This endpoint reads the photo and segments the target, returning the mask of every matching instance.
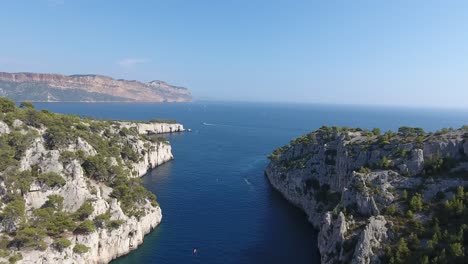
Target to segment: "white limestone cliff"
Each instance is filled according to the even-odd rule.
[[[388,236],[387,224],[390,224],[381,213],[395,201],[398,190],[416,188],[422,185],[422,178],[417,176],[423,173],[425,161],[438,157],[449,157],[458,162],[454,170],[467,170],[465,159],[468,154],[468,142],[463,138],[467,136],[460,130],[428,138],[422,142],[412,142],[392,141],[381,145],[376,139],[359,130],[340,132],[315,132],[294,141],[289,145],[279,149],[270,156],[270,163],[265,170],[265,174],[274,189],[278,191],[290,202],[304,211],[312,225],[319,230],[318,243],[322,263],[379,263],[384,244]],[[426,181],[423,196],[426,201],[431,200],[438,191],[444,191],[468,184],[464,179],[439,179],[432,181]],[[372,171],[359,173],[360,167],[375,167]],[[382,168],[382,161],[385,157],[388,161],[389,168]],[[350,210],[359,215],[359,220],[348,215]],[[348,209],[345,217],[343,208]]]
[[[91,201],[94,209],[88,219],[92,219],[96,216],[108,212],[110,213],[110,220],[122,220],[122,224],[117,229],[101,228],[88,234],[75,234],[71,232],[64,235],[72,244],[68,247],[60,251],[51,245],[53,241],[49,237],[44,241],[49,245],[45,251],[26,249],[19,250],[23,258],[15,263],[31,263],[50,264],[54,263],[81,264],[107,263],[118,257],[129,253],[143,243],[144,236],[158,226],[162,219],[161,207],[152,205],[148,200],[142,205],[145,214],[139,218],[126,216],[121,208],[118,200],[110,196],[112,189],[104,184],[93,180],[85,176],[82,166],[76,159],[66,163],[60,160],[61,152],[66,150],[73,152],[80,151],[86,156],[93,156],[98,153],[89,143],[79,137],[67,147],[59,150],[48,150],[45,146],[44,137],[37,137],[26,150],[19,166],[20,171],[29,170],[33,167],[37,168],[41,173],[53,172],[62,176],[65,180],[65,185],[58,187],[49,187],[36,181],[31,184],[29,191],[23,194],[26,207],[26,216],[30,218],[33,210],[44,205],[50,195],[56,194],[63,197],[63,210],[70,213],[74,212],[87,201]],[[135,173],[131,176],[143,176],[151,169],[173,159],[170,142],[154,142],[127,135],[125,140],[140,156],[140,160],[132,165]],[[148,127],[144,124],[138,131],[146,135],[151,128],[151,133],[164,133],[176,127],[179,131],[183,131],[182,125],[176,124],[166,127]],[[0,231],[7,230],[16,230],[19,223],[8,223],[4,221],[0,224]],[[82,244],[90,248],[87,253],[76,253],[72,250],[76,244]],[[9,126],[0,121],[0,133],[9,133]],[[0,195],[5,194],[3,180],[0,184]],[[140,126],[135,123],[125,122],[129,126]],[[0,257],[0,262],[8,260]]]

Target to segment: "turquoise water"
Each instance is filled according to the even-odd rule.
[[[175,160],[158,167],[143,178],[145,186],[156,194],[163,211],[163,221],[159,227],[145,238],[144,244],[135,251],[112,263],[310,263],[319,263],[316,238],[317,234],[307,222],[304,214],[286,202],[279,194],[272,190],[263,174],[267,161],[265,157],[276,147],[286,144],[291,139],[323,125],[334,125],[369,128],[377,127],[395,130],[400,126],[409,125],[434,130],[444,127],[459,127],[463,124],[468,124],[468,112],[461,111],[381,108],[319,105],[266,104],[244,103],[209,103],[172,104],[120,104],[42,103],[35,106],[58,112],[105,118],[144,120],[155,118],[176,119],[194,132],[166,135],[172,143]],[[198,255],[191,254],[193,247],[198,249]]]

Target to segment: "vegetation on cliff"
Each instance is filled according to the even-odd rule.
[[[25,249],[43,250],[50,246],[60,251],[70,246],[69,234],[89,234],[100,228],[117,229],[125,221],[112,218],[109,212],[93,217],[93,200],[86,201],[76,211],[64,210],[64,196],[57,194],[51,194],[40,208],[33,208],[26,204],[25,196],[35,192],[44,192],[58,190],[74,177],[54,170],[65,171],[69,168],[73,168],[73,164],[80,164],[87,179],[87,190],[91,195],[108,196],[108,200],[117,199],[123,212],[129,217],[140,218],[146,214],[146,203],[157,207],[156,196],[143,187],[139,178],[134,178],[139,174],[133,169],[133,164],[141,161],[144,153],[154,147],[153,143],[167,142],[159,137],[142,135],[125,128],[120,128],[119,122],[94,120],[71,115],[54,114],[46,110],[39,111],[30,103],[26,102],[17,107],[13,101],[0,97],[0,253],[4,256],[10,255],[9,251]],[[38,144],[43,146],[45,155],[36,159],[43,165],[35,164],[30,160],[35,159]],[[72,250],[76,253],[85,253],[90,248],[77,243]],[[56,166],[49,171],[44,171],[48,165]],[[12,263],[17,257],[15,253],[11,253]],[[134,147],[138,144],[145,145],[141,149]],[[107,195],[104,189],[109,190]]]
[[[382,133],[379,129],[367,130],[324,126],[317,130],[293,140],[287,145],[276,149],[269,157],[271,163],[267,171],[270,177],[278,177],[276,184],[285,184],[285,196],[292,195],[295,200],[302,199],[312,201],[315,214],[325,214],[328,210],[336,218],[342,213],[345,217],[345,229],[341,230],[343,238],[337,238],[336,249],[327,248],[329,256],[322,256],[322,260],[343,262],[360,259],[363,247],[356,244],[370,234],[364,235],[364,229],[369,222],[370,216],[383,216],[387,223],[385,234],[374,247],[368,249],[367,261],[377,258],[384,263],[468,263],[468,141],[468,125],[458,129],[444,129],[434,132],[427,132],[420,128],[400,127],[397,132],[389,131]],[[358,246],[361,252],[356,254]],[[295,186],[293,192],[290,186]]]

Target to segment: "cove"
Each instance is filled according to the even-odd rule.
[[[114,263],[320,263],[317,248],[317,235],[302,212],[285,201],[269,184],[262,171],[269,161],[265,158],[274,148],[288,143],[291,139],[323,125],[356,126],[366,128],[380,127],[383,131],[405,125],[422,127],[428,130],[434,130],[443,127],[460,127],[463,123],[468,123],[468,116],[465,112],[416,109],[402,109],[317,105],[249,103],[198,102],[183,104],[124,104],[120,103],[98,104],[74,103],[37,103],[37,108],[60,112],[103,118],[145,120],[156,118],[176,119],[194,132],[166,135],[172,146],[175,159],[150,172],[142,179],[146,187],[156,194],[163,211],[163,223],[146,237],[143,245],[128,255],[117,259]],[[198,248],[198,254],[192,255],[192,248]]]

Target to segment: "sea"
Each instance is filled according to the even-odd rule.
[[[143,244],[136,250],[112,262],[114,264],[143,263],[203,263],[207,264],[254,263],[321,263],[317,247],[317,232],[308,222],[304,213],[290,204],[270,186],[264,174],[264,170],[268,163],[267,157],[275,148],[288,144],[290,140],[325,125],[356,127],[371,129],[377,127],[383,131],[390,130],[396,131],[400,126],[420,127],[432,132],[445,127],[458,128],[468,123],[468,110],[430,109],[387,107],[272,103],[201,102],[167,104],[133,103],[36,103],[36,108],[57,112],[104,119],[150,120],[154,118],[175,119],[193,132],[165,134],[171,144],[175,159],[152,170],[143,179],[145,187],[155,193],[163,214],[163,221],[155,230],[146,236]]]

